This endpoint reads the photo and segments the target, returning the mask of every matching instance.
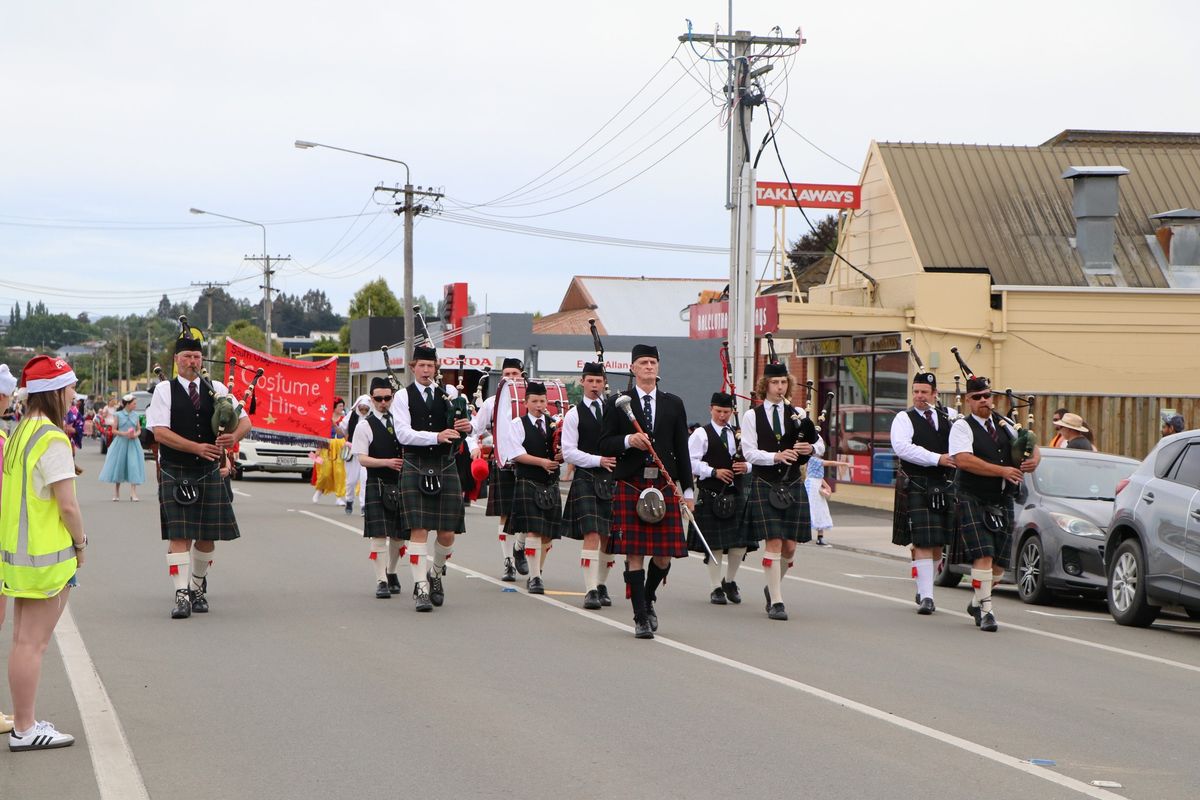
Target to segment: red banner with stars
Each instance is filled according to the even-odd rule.
[[[236,366],[226,366],[226,384],[234,396],[240,401],[256,370],[261,367],[265,372],[256,385],[254,409],[247,408],[252,421],[251,438],[271,442],[318,446],[331,437],[332,423],[331,419],[335,390],[337,357],[314,362],[269,355],[249,348],[231,339],[226,339],[226,359],[236,359]]]

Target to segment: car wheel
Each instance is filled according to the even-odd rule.
[[[1110,612],[1117,624],[1147,628],[1157,617],[1161,609],[1148,603],[1147,597],[1145,560],[1140,542],[1132,538],[1121,543],[1114,554],[1108,577],[1108,603]]]
[[[1200,621],[1200,607],[1185,607],[1185,611],[1189,619],[1196,621]]]
[[[313,472],[312,469],[306,469],[300,473],[300,475],[302,482],[309,483],[311,482]]]
[[[1030,604],[1044,604],[1051,599],[1052,593],[1045,585],[1045,559],[1041,538],[1035,534],[1025,539],[1019,551],[1015,573],[1016,582],[1019,598],[1024,602]]]
[[[934,582],[936,586],[943,587],[954,587],[958,586],[962,579],[963,575],[952,570],[947,558],[944,550],[939,566],[939,570],[935,576]]]

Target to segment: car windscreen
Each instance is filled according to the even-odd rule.
[[[1042,495],[1066,498],[1112,500],[1115,496],[1115,487],[1119,481],[1130,476],[1136,467],[1137,463],[1125,463],[1102,459],[1074,458],[1057,458],[1049,457],[1042,460],[1032,477],[1037,492]]]

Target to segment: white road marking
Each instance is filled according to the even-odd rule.
[[[232,488],[232,492],[237,495],[244,497],[250,497],[253,496],[249,494],[236,488]]]
[[[718,654],[657,635],[653,641],[659,644],[804,693],[875,719],[921,735],[1098,800],[1128,800],[1124,797],[1081,781],[1028,763],[1010,755],[971,741],[804,683]],[[543,595],[532,595],[517,587],[517,593],[593,622],[606,625],[628,633],[634,632],[631,626]],[[469,577],[487,582],[502,588],[514,588],[500,580],[463,566],[447,562],[448,567]],[[358,530],[346,524],[310,513],[315,518],[349,530]]]
[[[842,573],[847,576],[862,579],[883,579],[890,580],[911,581],[912,577],[889,575],[857,574],[855,573]]]
[[[55,635],[66,671],[81,717],[100,796],[104,800],[148,800],[149,796],[139,769],[115,709],[90,657],[68,606],[64,611],[56,628]]]
[[[1111,621],[1109,617],[1101,616],[1100,615],[1092,616],[1061,614],[1031,609],[1026,609],[1026,613],[1042,616],[1065,619],[1070,619],[1094,621]]]

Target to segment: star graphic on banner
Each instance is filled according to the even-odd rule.
[[[325,383],[329,383],[330,382],[330,378],[329,377],[325,377],[324,380]]]
[[[267,424],[273,424],[276,422],[277,418],[270,414],[268,414],[264,420]]]
[[[318,408],[322,413],[326,412],[328,409],[326,405],[325,404],[321,404]]]

